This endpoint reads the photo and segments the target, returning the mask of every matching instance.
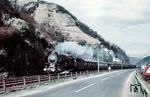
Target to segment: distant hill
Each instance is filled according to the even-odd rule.
[[[142,58],[133,57],[129,57],[131,65],[132,64],[137,64],[141,59]]]
[[[150,56],[148,56],[144,58],[138,62],[137,61],[137,65],[140,65],[138,66],[143,65],[148,65],[146,64],[150,63]]]

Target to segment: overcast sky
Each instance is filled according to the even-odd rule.
[[[128,55],[133,56],[140,57],[144,57],[148,55],[150,55],[150,0],[46,0],[48,1],[56,3],[63,6],[79,19],[82,22],[86,24],[90,27],[96,31],[104,38],[108,41],[115,43],[120,46],[123,50],[125,50]]]

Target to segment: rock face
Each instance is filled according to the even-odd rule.
[[[99,42],[99,40],[94,37],[90,36],[90,34],[86,34],[78,25],[80,22],[71,14],[65,9],[62,7],[58,5],[51,3],[49,3],[41,1],[31,0],[29,3],[28,1],[24,2],[18,1],[18,5],[19,4],[25,8],[28,12],[38,23],[42,24],[51,28],[54,28],[55,30],[59,30],[61,31],[63,35],[67,37],[67,40],[72,41],[85,41],[89,44],[95,44]]]
[[[60,6],[54,4],[48,3],[50,4],[44,3],[46,4],[40,4],[39,2],[39,6],[36,9],[33,16],[36,21],[40,23],[44,23],[44,24],[49,26],[52,27],[52,26],[61,30],[63,34],[64,35],[68,37],[68,40],[73,41],[85,41],[90,44],[94,44],[98,43],[98,39],[96,39],[85,33],[77,26],[77,22],[79,21],[76,20],[68,14],[66,13],[62,13]]]
[[[0,0],[0,50],[5,51],[8,55],[0,54],[0,68],[5,68],[5,69],[9,74],[9,76],[16,76],[31,75],[42,74],[44,73],[43,68],[45,67],[45,63],[47,63],[47,56],[58,42],[69,41],[77,41],[78,43],[83,45],[88,44],[94,44],[99,43],[114,52],[115,56],[119,57],[120,55],[125,57],[122,57],[127,61],[127,57],[125,53],[118,46],[112,45],[106,41],[99,35],[97,33],[81,22],[77,20],[77,18],[67,11],[67,10],[60,6],[52,3],[47,3],[43,1],[37,0]]]

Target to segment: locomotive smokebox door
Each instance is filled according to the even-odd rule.
[[[52,52],[48,57],[48,63],[53,63],[53,64],[57,62],[57,56],[55,52]]]

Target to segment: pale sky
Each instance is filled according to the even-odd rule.
[[[144,57],[148,55],[150,55],[150,0],[45,0],[47,1],[59,4],[66,8],[68,10],[82,22],[86,24],[91,28],[98,32],[105,40],[109,41],[118,45],[130,56],[140,57]]]

